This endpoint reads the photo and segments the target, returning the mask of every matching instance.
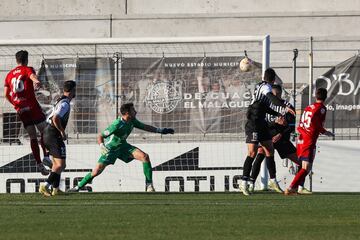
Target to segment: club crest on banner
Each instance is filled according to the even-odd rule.
[[[147,105],[155,112],[160,114],[169,113],[173,111],[181,100],[182,99],[181,92],[178,91],[171,83],[163,81],[159,81],[154,83],[149,87],[147,95],[145,100]]]

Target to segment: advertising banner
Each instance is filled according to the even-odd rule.
[[[243,132],[246,110],[250,102],[252,89],[257,82],[261,81],[261,64],[254,62],[248,72],[240,71],[239,62],[244,57],[203,57],[197,58],[183,57],[159,58],[125,58],[122,62],[121,80],[122,100],[128,102],[134,102],[138,113],[138,118],[144,122],[158,126],[170,126],[176,129],[178,133],[236,133]]]
[[[316,89],[322,87],[328,89],[328,98],[325,102],[328,111],[326,125],[327,127],[344,128],[358,128],[360,116],[360,55],[356,55],[338,64],[330,69],[325,73],[314,80],[313,87],[312,98],[315,99],[315,93]],[[302,102],[302,109],[304,109],[308,103],[307,99],[308,93],[308,89],[303,97]]]

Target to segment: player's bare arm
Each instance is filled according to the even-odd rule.
[[[29,78],[32,80],[34,85],[35,89],[39,89],[41,87],[41,83],[38,79],[37,75],[33,73],[32,73]]]
[[[54,125],[59,131],[60,132],[63,139],[64,140],[66,140],[66,137],[65,130],[62,125],[61,122],[60,116],[59,118],[56,114],[52,117],[52,121]]]

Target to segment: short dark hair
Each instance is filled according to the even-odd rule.
[[[76,86],[76,82],[72,80],[68,80],[64,82],[63,87],[64,92],[71,92]]]
[[[281,85],[275,84],[273,84],[272,87],[272,89],[274,89],[280,92],[282,92],[282,88]]]
[[[272,68],[268,68],[265,70],[264,77],[264,81],[269,82],[271,83],[275,81],[276,74],[274,70]]]
[[[318,88],[316,91],[316,92],[315,96],[317,100],[320,100],[325,101],[327,97],[327,90],[324,88]]]
[[[21,50],[19,51],[15,54],[15,55],[17,63],[22,64],[24,64],[28,62],[28,52],[25,50]]]
[[[130,112],[131,108],[134,108],[134,105],[131,101],[130,103],[126,103],[122,105],[121,105],[120,109],[120,113],[123,115],[125,115],[125,114]]]

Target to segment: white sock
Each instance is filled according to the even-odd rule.
[[[49,189],[51,185],[52,184],[50,184],[47,182],[44,183],[45,187]]]
[[[276,182],[276,178],[272,178],[271,180],[270,178],[270,182]]]

